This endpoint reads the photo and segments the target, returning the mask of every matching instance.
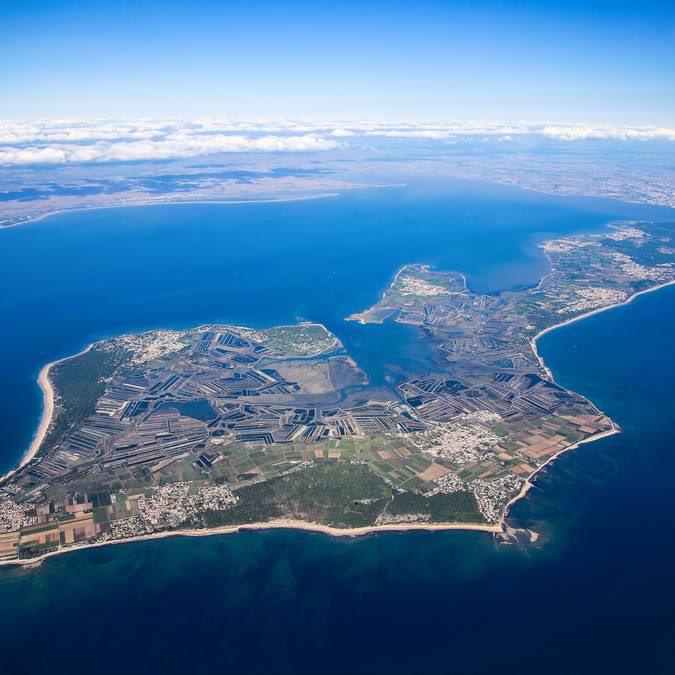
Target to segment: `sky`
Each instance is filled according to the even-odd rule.
[[[367,2],[353,3],[224,1],[160,2],[0,0],[0,119],[102,118],[236,116],[506,121],[533,120],[564,123],[675,126],[675,2],[614,2],[570,0],[566,2]]]

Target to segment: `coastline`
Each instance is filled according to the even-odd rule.
[[[345,318],[346,321],[355,321],[363,326],[369,322],[364,319],[364,315],[371,311],[380,301],[384,299],[386,295],[395,284],[401,274],[410,267],[420,267],[426,270],[430,269],[432,266],[428,263],[406,263],[397,270],[392,280],[385,289],[381,292],[379,300],[372,306],[360,312],[354,313]],[[454,272],[463,279],[464,289],[468,290],[467,278],[465,274],[461,272]],[[372,322],[380,324],[384,321]]]
[[[218,204],[222,205],[233,204],[282,203],[300,201],[306,201],[340,196],[339,191],[312,195],[276,198],[260,199],[219,200],[215,199],[201,200],[189,200],[171,199],[163,201],[145,201],[106,205],[59,209],[42,214],[29,219],[5,225],[0,225],[0,231],[34,223],[59,214],[100,210],[105,209],[173,205],[189,204],[193,205],[206,204]]]
[[[381,293],[378,302],[384,299],[388,291],[396,282],[401,273],[407,268],[415,265],[417,263],[404,263],[396,272],[393,279]],[[364,319],[363,316],[372,309],[375,305],[374,305],[369,308],[361,312],[357,312],[350,315],[344,320],[349,321],[355,321],[363,326],[367,323]]]
[[[49,372],[55,365],[82,355],[89,351],[98,343],[113,337],[94,341],[75,354],[69,355],[48,363],[42,367],[38,375],[37,382],[43,394],[43,410],[39,424],[30,445],[16,466],[0,476],[0,484],[11,477],[18,471],[33,460],[46,436],[54,414],[55,392],[49,377]],[[253,328],[226,323],[206,323],[198,326],[181,329],[172,329],[154,328],[139,332],[134,335],[147,335],[157,331],[170,330],[178,332],[182,330],[194,330],[207,329],[214,326],[222,326],[236,329],[264,331],[268,328]],[[286,328],[304,325],[319,326],[327,333],[332,335],[326,326],[319,322],[304,321],[294,324],[281,324],[270,328]],[[342,343],[337,336],[334,336],[334,343],[314,356],[325,354],[343,347]]]
[[[307,521],[288,519],[279,519],[266,522],[196,530],[189,529],[164,531],[120,539],[92,543],[79,546],[73,546],[56,549],[30,559],[16,560],[0,560],[0,566],[15,566],[25,568],[39,567],[45,559],[63,554],[93,548],[175,537],[198,537],[234,534],[249,531],[284,529],[300,530],[322,534],[333,537],[360,537],[384,531],[392,532],[419,531],[477,531],[498,534],[503,532],[502,524],[442,523],[408,523],[352,528],[337,528]]]
[[[94,343],[92,343],[76,354],[67,356],[48,363],[40,371],[37,380],[43,395],[43,410],[39,424],[34,436],[29,447],[25,452],[17,466],[0,476],[0,484],[12,476],[23,467],[30,463],[37,453],[46,436],[53,417],[55,404],[55,392],[53,386],[49,377],[49,373],[53,366],[70,359],[81,355],[87,352],[93,347]]]
[[[552,455],[540,466],[527,477],[518,494],[508,501],[504,508],[504,512],[499,522],[503,529],[504,528],[507,516],[510,509],[513,505],[526,496],[530,489],[534,488],[534,482],[532,482],[539,473],[543,471],[546,467],[563,454],[569,451],[577,448],[581,445],[589,443],[617,434],[621,433],[620,430],[610,418],[612,424],[612,428],[581,440],[560,450],[556,453]]]
[[[408,523],[369,526],[356,528],[336,528],[322,524],[290,519],[281,519],[265,522],[229,526],[200,530],[176,530],[159,532],[116,540],[98,542],[61,548],[30,559],[0,561],[0,566],[38,567],[47,558],[74,551],[97,547],[178,536],[210,536],[269,529],[296,529],[320,533],[335,537],[358,537],[385,531],[400,532],[417,530],[428,531],[478,531],[501,535],[507,530],[506,520],[512,506],[526,496],[534,484],[535,477],[561,455],[580,446],[620,433],[619,427],[609,418],[612,425],[610,429],[590,436],[562,449],[551,456],[526,478],[519,492],[507,502],[498,521],[494,523]],[[51,366],[87,352],[96,343],[92,343],[79,353],[50,363],[41,369],[38,381],[43,391],[45,407],[38,429],[31,445],[18,466],[2,477],[0,481],[9,477],[32,460],[45,436],[53,415],[54,391],[48,376]],[[637,297],[675,284],[675,279],[635,293],[622,302],[595,309],[544,329],[535,335],[530,341],[533,350],[542,368],[554,380],[553,375],[537,351],[536,342],[544,335],[565,326],[605,311],[630,304]],[[151,329],[147,333],[162,329]],[[203,324],[207,326],[216,324]]]
[[[43,394],[44,408],[40,423],[37,431],[27,451],[22,458],[18,467],[19,468],[30,462],[37,452],[45,437],[53,416],[54,408],[55,393],[54,388],[49,377],[49,372],[54,364],[50,363],[42,368],[40,372],[37,380]]]
[[[659,284],[650,288],[639,291],[635,293],[619,303],[609,305],[592,310],[548,327],[542,330],[529,340],[534,353],[541,367],[547,374],[551,380],[555,380],[549,368],[545,364],[537,349],[536,344],[539,339],[548,333],[562,327],[615,308],[621,307],[629,304],[636,298],[640,296],[675,284],[675,278],[673,280]]]

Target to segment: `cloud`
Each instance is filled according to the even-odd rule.
[[[443,140],[461,137],[484,137],[495,136],[502,141],[509,141],[520,136],[531,136],[563,141],[588,140],[619,140],[624,141],[675,140],[675,128],[666,128],[646,126],[640,127],[616,127],[594,126],[579,124],[555,125],[544,123],[535,123],[523,122],[511,125],[489,124],[458,124],[436,125],[399,125],[395,127],[383,127],[367,129],[364,133],[369,136],[378,136],[394,138],[425,138],[435,140]]]
[[[582,125],[545,125],[540,133],[543,137],[566,141],[585,140],[601,140],[642,141],[659,140],[675,141],[675,128],[643,127],[598,127]]]
[[[293,119],[208,117],[193,119],[73,120],[0,121],[0,165],[61,164],[91,162],[118,162],[177,159],[222,153],[265,152],[314,152],[329,151],[363,139],[375,138],[424,139],[445,143],[460,142],[476,142],[491,138],[500,141],[515,141],[519,138],[530,137],[562,142],[591,140],[644,141],[675,141],[675,128],[644,126],[602,126],[523,121],[511,124],[422,120],[336,119]]]
[[[141,120],[114,122],[49,120],[51,121],[26,123],[20,122],[0,121],[0,144],[11,144],[33,142],[77,142],[103,140],[130,139],[139,139],[157,137],[169,132],[173,127],[170,123]]]
[[[454,137],[457,134],[453,131],[448,130],[420,129],[401,129],[387,130],[383,129],[381,130],[375,130],[367,131],[365,135],[372,136],[376,136],[392,138],[423,138],[437,140],[442,140]]]
[[[145,160],[162,160],[194,157],[222,153],[261,152],[313,152],[331,150],[339,147],[339,142],[311,134],[300,136],[278,136],[268,135],[257,137],[218,134],[198,135],[182,132],[168,135],[158,140],[151,139],[113,142],[101,141],[88,144],[60,144],[38,147],[33,145],[25,147],[0,147],[0,164],[7,165],[30,164],[53,164],[95,162],[123,162]]]

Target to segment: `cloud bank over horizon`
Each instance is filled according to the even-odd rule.
[[[228,153],[309,153],[345,149],[377,139],[420,139],[449,144],[489,138],[506,143],[515,139],[528,137],[552,141],[568,142],[592,140],[607,141],[675,141],[675,128],[647,126],[608,126],[577,124],[556,124],[543,122],[489,123],[365,120],[319,120],[315,119],[293,120],[258,118],[246,120],[226,118],[202,118],[190,120],[131,119],[127,120],[78,120],[0,121],[0,166],[168,160]]]

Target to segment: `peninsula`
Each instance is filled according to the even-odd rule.
[[[34,441],[19,467],[0,480],[0,562],[23,565],[74,548],[173,534],[205,534],[266,527],[302,527],[344,536],[391,529],[474,529],[501,533],[509,507],[526,493],[535,474],[566,450],[619,431],[617,425],[585,398],[557,384],[536,350],[537,338],[556,327],[629,301],[637,295],[675,282],[675,250],[672,224],[616,223],[603,232],[545,241],[541,245],[551,270],[534,288],[483,295],[468,289],[464,275],[412,263],[401,268],[376,305],[348,318],[363,323],[399,322],[417,327],[419,344],[429,355],[422,365],[401,367],[388,386],[374,386],[337,337],[320,324],[304,323],[261,330],[218,324],[181,331],[159,330],[97,342],[79,354],[50,364],[41,371],[39,381],[45,395],[45,411]]]

